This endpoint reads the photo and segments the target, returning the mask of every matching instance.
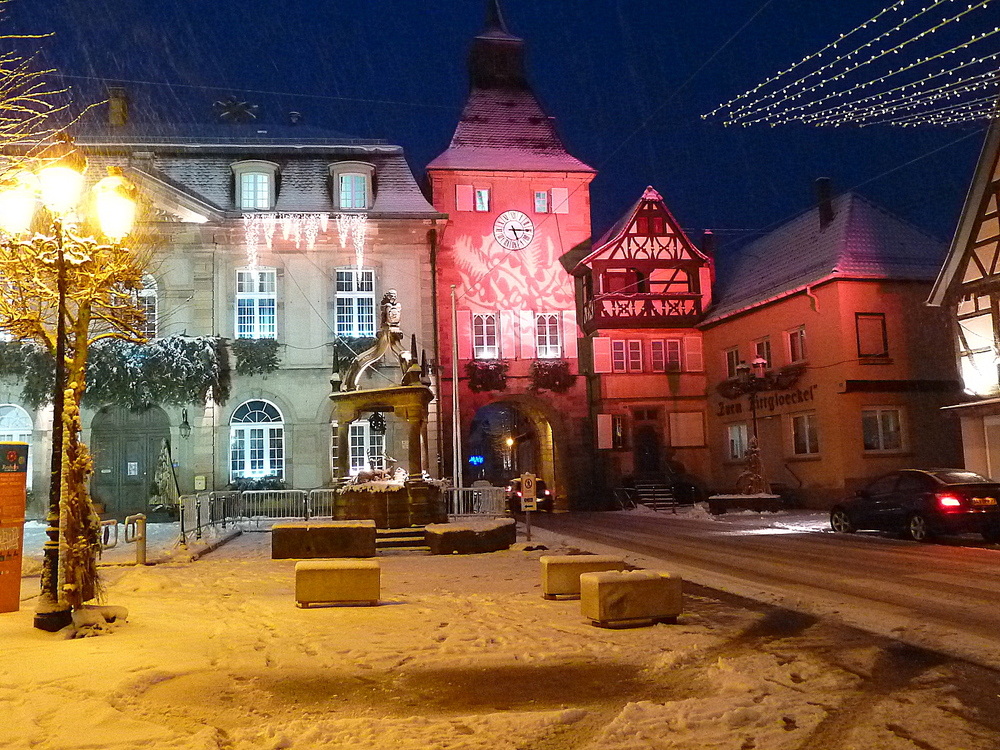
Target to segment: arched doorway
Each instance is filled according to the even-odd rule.
[[[106,406],[99,411],[92,421],[91,443],[95,469],[91,484],[91,493],[94,501],[104,506],[104,514],[121,519],[126,515],[148,511],[149,497],[153,494],[156,468],[163,441],[170,438],[169,419],[162,409],[155,406],[140,412],[134,412],[119,406]]]
[[[497,402],[480,407],[471,424],[466,449],[465,481],[467,485],[476,480],[485,480],[496,486],[504,485],[511,479],[529,471],[553,486],[555,467],[551,425],[543,415],[520,404],[508,402]]]

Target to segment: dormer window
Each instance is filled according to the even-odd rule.
[[[255,160],[234,163],[232,166],[235,178],[235,205],[242,211],[269,211],[274,209],[276,195],[276,180],[278,172],[278,165],[271,162]]]
[[[333,193],[332,197],[335,208],[342,211],[361,210],[367,210],[372,208],[374,200],[373,180],[374,176],[374,166],[364,162],[338,162],[330,166]]]

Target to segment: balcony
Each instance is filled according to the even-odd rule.
[[[703,312],[700,294],[617,293],[600,295],[585,301],[582,326],[586,334],[604,328],[680,328],[692,326],[699,320]]]

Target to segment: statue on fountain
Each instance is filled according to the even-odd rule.
[[[412,363],[413,353],[407,352],[402,348],[403,334],[400,326],[402,305],[398,302],[397,290],[390,289],[383,296],[380,307],[380,327],[373,346],[357,355],[351,364],[340,385],[340,391],[354,391],[360,389],[360,380],[365,371],[377,363],[390,351],[396,356],[401,371],[405,374]]]

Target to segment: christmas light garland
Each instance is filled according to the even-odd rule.
[[[796,122],[820,126],[865,126],[875,124],[910,126],[925,123],[946,125],[987,118],[993,114],[1000,89],[999,50],[1000,26],[983,26],[983,9],[999,0],[965,0],[961,11],[947,5],[964,0],[925,0],[918,9],[893,22],[892,17],[904,12],[904,6],[913,7],[911,0],[899,0],[859,26],[744,93],[706,113],[703,118],[720,117],[726,125],[778,125]],[[963,27],[977,21],[979,27],[956,43],[954,36],[942,46],[939,42],[943,28],[956,29],[961,20]],[[901,65],[887,67],[886,63],[902,54],[906,58]],[[930,15],[940,8],[946,15]],[[894,25],[885,30],[886,21]]]

